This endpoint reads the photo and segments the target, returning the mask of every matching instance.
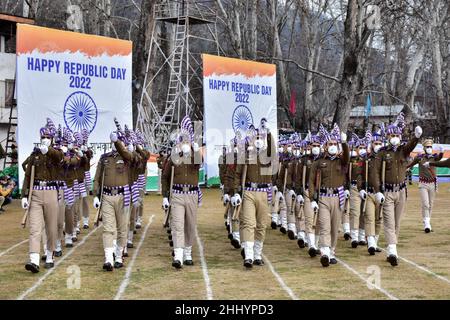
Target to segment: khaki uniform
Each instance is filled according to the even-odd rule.
[[[80,167],[80,171],[82,166],[83,176],[81,178],[81,171],[78,178],[80,178],[79,183],[84,183],[84,188],[86,192],[86,196],[81,196],[80,210],[84,221],[84,225],[88,225],[89,215],[89,199],[87,196],[91,190],[90,171],[90,162],[93,156],[92,150],[86,150],[84,158]]]
[[[129,152],[121,141],[114,142],[117,152],[112,152],[102,155],[98,164],[94,181],[94,195],[100,197],[103,192],[100,213],[102,217],[103,225],[103,243],[105,251],[106,262],[111,263],[114,249],[114,241],[117,234],[117,245],[115,249],[115,254],[116,262],[122,262],[122,257],[123,249],[127,243],[127,234],[129,222],[131,199],[131,195],[129,186],[130,168],[136,160],[135,154]],[[104,172],[103,191],[101,188],[103,172]]]
[[[170,157],[165,163],[162,175],[162,191],[163,197],[169,198],[170,192],[170,182],[172,167],[174,167],[174,172],[172,192],[172,199],[169,199],[171,208],[170,226],[171,228],[174,250],[177,251],[181,249],[187,250],[191,250],[193,244],[195,239],[198,207],[201,200],[201,192],[198,186],[200,164],[195,164],[194,159],[200,159],[200,153],[192,153],[190,157],[177,159]]]
[[[53,167],[59,166],[63,156],[62,152],[49,147],[47,154],[43,154],[39,151],[33,152],[29,159],[25,174],[22,191],[22,198],[28,197],[28,193],[32,191],[31,202],[29,205],[28,216],[30,233],[29,244],[29,252],[40,254],[40,243],[44,226],[47,238],[47,250],[51,252],[55,251],[55,246],[58,236],[57,234],[58,230],[57,226],[58,222],[58,198],[56,178]],[[30,186],[31,170],[34,165],[35,169],[34,185],[32,190],[29,190]]]
[[[236,162],[235,153],[229,153],[225,156],[227,156],[227,163],[223,166],[221,178],[222,183],[224,187],[224,194],[228,194],[231,198],[236,192],[234,188],[234,181],[237,164],[236,166]],[[228,224],[231,220],[231,227],[230,229],[233,239],[240,241],[239,224],[239,219],[232,219],[233,213],[235,208],[229,204],[227,212],[227,218]],[[219,173],[221,171],[219,168]]]
[[[399,146],[395,151],[391,148],[384,149],[379,152],[382,159],[386,163],[385,180],[384,190],[385,200],[383,204],[383,220],[385,237],[388,245],[395,245],[397,244],[400,227],[400,221],[406,205],[406,171],[408,163],[407,159],[412,151],[413,151],[419,140],[414,137],[406,144]]]
[[[295,197],[293,200],[289,195],[289,191],[294,189],[294,178],[296,166],[296,161],[292,156],[288,156],[280,163],[281,167],[277,179],[276,184],[279,191],[283,193],[283,197],[282,206],[280,206],[280,214],[282,217],[282,227],[290,230],[296,234],[296,226],[295,211]]]
[[[322,255],[330,258],[334,257],[338,236],[338,232],[345,201],[344,197],[344,185],[346,181],[347,170],[349,162],[349,151],[348,144],[342,144],[343,149],[343,153],[341,157],[336,157],[332,159],[326,155],[314,162],[311,168],[311,173],[309,177],[309,195],[310,199],[314,199],[314,193],[318,191],[320,193],[318,218],[320,239],[319,240],[319,245]],[[320,174],[321,186],[316,185],[316,174]]]
[[[306,239],[310,247],[316,248],[316,235],[318,235],[319,229],[317,225],[313,225],[314,215],[313,209],[311,207],[311,200],[309,196],[309,181],[311,173],[311,168],[313,164],[318,158],[312,155],[304,155],[299,161],[296,167],[295,180],[295,190],[298,195],[302,195],[304,199],[304,204],[302,205],[296,202],[296,216],[301,218],[297,218],[297,230],[299,231],[298,238],[305,238],[305,232],[307,237]],[[303,172],[305,169],[305,180],[303,186]]]
[[[363,168],[364,162],[361,158],[352,158],[350,161],[350,166],[352,167],[350,181],[349,180],[350,190],[350,199],[349,197],[350,205],[350,211],[349,215],[350,229],[352,240],[352,242],[360,240],[360,241],[364,241],[364,234],[359,234],[364,232],[364,217],[361,209],[362,203],[359,191],[361,189],[362,183]]]
[[[421,200],[422,206],[422,216],[425,230],[427,228],[431,229],[430,221],[432,212],[433,205],[437,189],[437,181],[435,168],[431,167],[431,163],[439,162],[442,158],[444,154],[440,154],[426,155],[426,154],[417,156],[407,168],[411,168],[418,164],[419,164],[419,192]],[[426,168],[423,164],[426,162],[430,162],[430,167]]]

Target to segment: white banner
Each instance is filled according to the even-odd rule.
[[[90,174],[94,176],[97,161],[104,150],[100,145],[109,142],[109,133],[115,129],[113,118],[117,118],[123,127],[126,123],[132,129],[132,107],[131,88],[132,66],[132,43],[128,41],[19,24],[17,35],[17,88],[18,112],[19,174],[20,187],[23,181],[23,172],[20,164],[27,158],[40,138],[39,131],[46,123],[46,118],[52,119],[56,126],[61,125],[78,132],[85,128],[90,131],[89,143],[93,146],[94,156]]]
[[[222,153],[222,146],[230,146],[230,140],[235,137],[235,131],[239,129],[246,129],[252,124],[258,128],[261,118],[267,118],[268,126],[277,142],[277,108],[276,69],[275,65],[209,55],[203,54],[203,61],[204,122],[206,149],[206,163],[207,185],[214,185],[219,184],[218,159]]]

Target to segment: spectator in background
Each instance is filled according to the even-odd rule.
[[[15,187],[15,182],[8,176],[4,176],[0,177],[0,213],[5,211],[2,207],[8,205],[12,200],[12,194]]]

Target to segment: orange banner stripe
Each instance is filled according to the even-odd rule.
[[[243,60],[203,54],[203,76],[206,77],[214,75],[237,75],[241,74],[249,78],[260,76],[260,77],[267,76],[274,76],[276,72],[276,66],[272,64],[269,64],[246,60]]]
[[[59,53],[68,51],[74,53],[78,51],[92,57],[99,56],[105,54],[112,56],[116,55],[127,56],[131,54],[132,50],[132,42],[124,40],[116,39],[94,35],[90,35],[35,26],[22,24],[18,24],[17,39],[17,54],[23,54],[30,53],[36,50],[42,53],[52,52]]]

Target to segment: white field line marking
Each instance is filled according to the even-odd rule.
[[[418,269],[423,271],[434,276],[435,277],[447,283],[448,284],[450,284],[450,280],[448,278],[441,276],[426,268],[417,264],[414,262],[400,256],[398,256],[398,258],[410,264]],[[387,251],[384,249],[380,249],[382,250],[385,252]]]
[[[396,297],[390,293],[388,291],[373,283],[371,283],[359,273],[358,272],[343,261],[340,259],[336,258],[336,260],[340,262],[344,267],[356,275],[367,284],[373,287],[378,290],[392,300],[398,300],[400,299]]]
[[[148,230],[153,221],[154,217],[154,215],[152,215],[149,220],[141,236],[140,240],[131,260],[128,265],[123,281],[122,281],[115,297],[114,300],[120,300],[121,297],[125,291],[129,283],[132,270],[134,264],[141,247],[144,241]]]
[[[29,241],[27,238],[26,240],[24,240],[16,244],[4,251],[0,253],[0,257],[6,254],[17,247]]]
[[[284,290],[290,297],[293,300],[300,300],[298,296],[296,296],[292,289],[288,287],[282,278],[275,270],[269,259],[263,253],[262,256],[265,262],[268,266],[270,270],[277,280],[280,285]]]
[[[206,299],[209,300],[213,300],[213,294],[207,267],[206,261],[204,255],[204,251],[202,243],[197,230],[196,231],[196,237],[201,264],[203,276],[206,288]]]
[[[43,276],[38,279],[34,285],[20,295],[17,299],[18,300],[22,300],[28,295],[38,288],[48,276],[50,276],[61,263],[70,256],[71,256],[74,251],[85,243],[86,241],[99,227],[97,227],[90,232],[75,246],[61,258],[57,260],[53,268],[49,269]]]

